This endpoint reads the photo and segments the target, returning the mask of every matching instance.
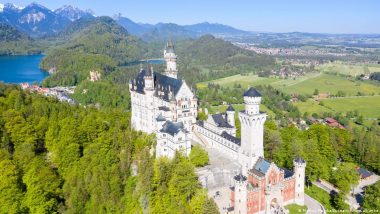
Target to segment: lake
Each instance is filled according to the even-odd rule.
[[[22,56],[0,56],[0,81],[7,83],[20,83],[25,82],[32,83],[36,81],[40,82],[49,75],[48,72],[42,71],[44,70],[39,69],[39,64],[44,55],[32,55],[26,56]]]

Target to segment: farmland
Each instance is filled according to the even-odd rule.
[[[287,93],[291,94],[295,93],[300,94],[309,94],[309,95],[313,94],[314,90],[317,89],[319,90],[319,93],[326,93],[335,94],[339,91],[345,92],[347,96],[356,96],[359,92],[365,95],[371,95],[380,93],[380,87],[373,84],[362,81],[351,80],[344,77],[333,75],[326,74],[322,74],[315,77],[307,79],[304,81],[282,87],[273,86]]]
[[[368,74],[373,72],[380,71],[380,65],[376,64],[356,64],[354,65],[341,62],[329,62],[331,63],[326,63],[318,66],[315,68],[321,72],[336,73],[337,73],[345,75],[356,76],[363,74]]]
[[[333,95],[340,91],[345,92],[347,96],[356,96],[359,92],[365,95],[369,95],[380,94],[380,87],[373,83],[362,81],[352,80],[345,77],[334,75],[318,73],[310,73],[301,77],[285,79],[271,78],[259,77],[255,75],[241,76],[243,75],[236,75],[211,81],[207,82],[198,83],[197,86],[200,89],[206,87],[208,83],[218,84],[224,87],[233,87],[234,84],[240,84],[244,89],[250,86],[265,85],[270,85],[288,94],[298,94],[309,95],[313,94],[315,89],[318,89],[320,93],[329,93]]]

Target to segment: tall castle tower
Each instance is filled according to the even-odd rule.
[[[295,200],[294,202],[299,205],[304,205],[304,191],[305,179],[305,175],[306,161],[299,157],[293,160],[294,167],[295,185]]]
[[[173,78],[177,79],[177,72],[178,74],[176,63],[177,57],[174,50],[174,46],[171,41],[169,41],[164,51],[164,58],[166,62],[167,67],[165,71],[165,75]]]
[[[146,105],[147,109],[147,111],[144,116],[147,120],[145,121],[149,121],[145,124],[144,130],[145,128],[149,134],[150,133],[154,130],[155,126],[153,122],[155,115],[154,114],[154,106],[149,103],[154,103],[154,87],[155,89],[154,82],[153,71],[153,67],[150,68],[148,67],[145,74],[144,79],[144,92],[146,96],[145,97],[144,101]]]
[[[247,177],[246,177],[240,173],[239,175],[234,176],[235,185],[234,198],[234,213],[237,214],[243,214],[247,213]]]
[[[231,106],[233,105],[229,105],[226,111],[227,119],[228,124],[234,127],[235,127],[235,109]]]
[[[266,113],[260,113],[259,109],[261,101],[261,95],[255,88],[249,88],[244,94],[245,111],[239,112],[239,119],[241,123],[241,146],[239,154],[239,161],[243,168],[243,173],[245,174],[247,170],[253,167],[259,157],[264,157],[263,137],[264,133],[264,124],[266,120]]]

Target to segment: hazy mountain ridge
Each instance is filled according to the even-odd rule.
[[[56,34],[61,31],[70,23],[80,18],[90,18],[94,16],[88,11],[83,11],[77,8],[70,6],[65,6],[54,11],[51,10],[37,3],[33,3],[29,5],[24,8],[9,3],[7,4],[1,4],[0,9],[0,22],[8,24],[26,33],[32,37],[39,37]]]

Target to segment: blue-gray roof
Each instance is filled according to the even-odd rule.
[[[165,121],[166,121],[166,118],[162,116],[164,115],[161,114],[160,113],[156,119],[158,121],[162,121],[160,122]]]
[[[224,116],[224,114],[213,114],[215,115],[211,115],[214,121],[218,127],[231,128],[233,128],[226,120]]]
[[[246,181],[247,179],[247,177],[246,177],[240,173],[238,175],[234,176],[234,179],[237,181]]]
[[[245,97],[260,97],[262,96],[257,90],[252,87],[248,89],[243,95]]]
[[[285,179],[290,177],[294,175],[294,172],[286,169],[283,169],[284,173],[284,177]]]
[[[159,131],[161,132],[170,134],[170,135],[174,136],[180,132],[181,131],[186,132],[183,127],[184,127],[182,122],[172,123],[174,122],[168,121],[163,125],[163,128]]]
[[[362,179],[364,179],[373,175],[373,173],[364,168],[358,168],[357,171]]]
[[[235,111],[235,110],[232,105],[229,105],[226,111]]]
[[[224,131],[223,131],[221,135],[222,137],[234,143],[235,144],[239,145],[240,147],[241,143],[241,140],[231,135]]]
[[[259,159],[256,164],[255,163],[254,169],[264,174],[266,174],[269,168],[271,163],[262,158],[259,158]]]
[[[300,157],[298,157],[293,160],[297,163],[306,163],[305,160]]]
[[[169,93],[171,92],[173,93],[173,97],[177,94],[182,85],[182,80],[177,79],[161,74],[157,72],[153,72],[154,83],[155,89],[155,96],[159,97],[166,101],[170,101]],[[142,70],[137,74],[136,78],[132,82],[132,90],[143,94],[144,92],[145,83],[144,78],[146,75],[150,75],[151,70]],[[134,89],[134,86],[136,86],[136,89]],[[164,93],[158,93],[159,91]]]
[[[157,108],[160,110],[165,111],[170,111],[170,108],[166,106],[161,106]]]

